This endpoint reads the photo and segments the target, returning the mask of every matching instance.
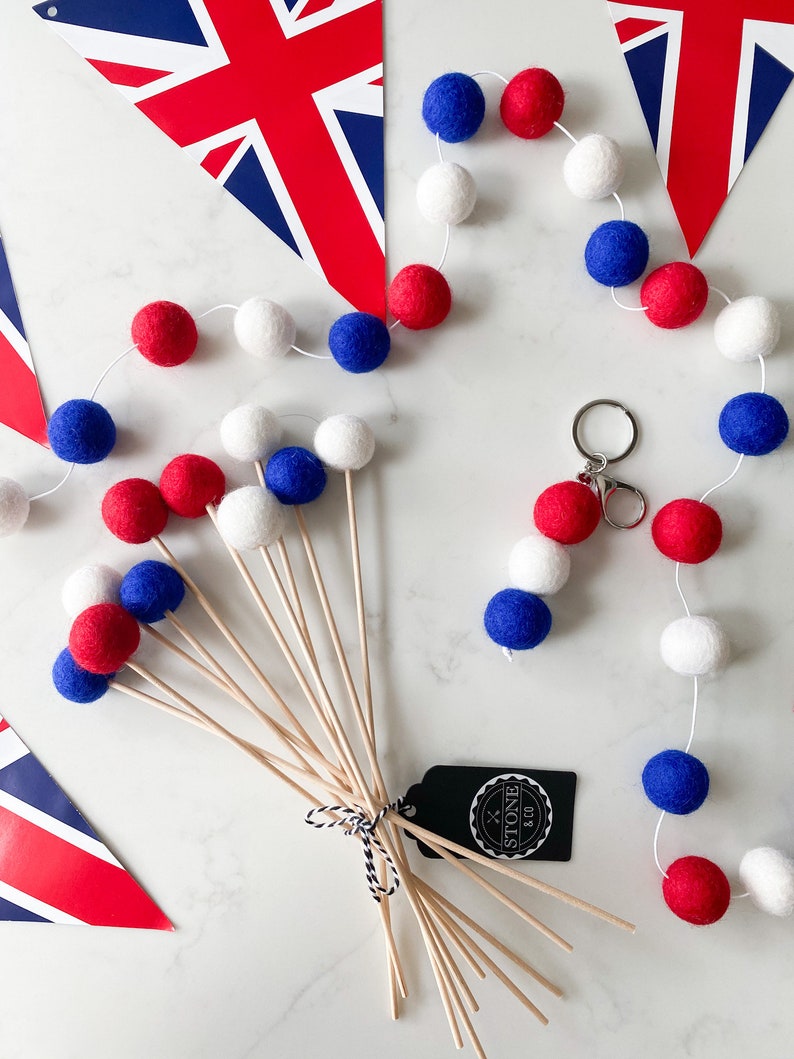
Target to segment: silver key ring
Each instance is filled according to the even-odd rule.
[[[574,417],[571,430],[572,440],[577,450],[588,462],[597,463],[605,460],[610,465],[621,461],[631,454],[637,443],[639,435],[638,424],[632,412],[619,401],[604,398],[591,401],[581,407]],[[591,453],[586,450],[579,437],[579,427],[583,418],[593,408],[598,406],[606,406],[618,409],[625,415],[631,427],[632,433],[631,439],[626,449],[620,454],[613,456],[608,456],[600,452]]]

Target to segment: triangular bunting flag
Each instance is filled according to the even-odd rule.
[[[125,870],[7,722],[0,715],[0,920],[173,930],[172,924]]]
[[[3,244],[0,237],[0,422],[42,445],[47,445],[46,419],[39,388]]]
[[[793,77],[794,65],[794,5],[788,0],[656,0],[647,6],[614,0],[609,5],[618,36],[645,117],[663,177],[690,253],[693,257]]]
[[[36,4],[34,9],[150,119],[358,309],[385,316],[385,280],[383,198],[382,0],[157,0],[60,0]],[[369,118],[352,140],[339,122],[339,110]]]

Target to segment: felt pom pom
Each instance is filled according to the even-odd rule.
[[[719,419],[719,433],[726,446],[733,451],[742,454],[756,456],[768,454],[780,446],[789,434],[789,419],[781,403],[769,394],[758,392],[749,392],[737,396],[728,401],[722,410]]]
[[[551,486],[542,492],[535,503],[533,514],[535,524],[540,533],[562,544],[569,545],[580,543],[592,534],[598,525],[601,517],[601,509],[599,501],[594,492],[585,484],[574,480],[568,480]]]
[[[730,651],[729,641],[723,627],[713,619],[705,616],[691,615],[674,620],[664,629],[660,641],[660,653],[663,661],[671,669],[679,674],[692,677],[710,675],[724,667],[728,660]]]
[[[778,850],[771,847],[760,847],[748,851],[743,857],[739,869],[740,880],[756,906],[762,911],[775,916],[789,916],[794,910],[794,861]]]
[[[314,448],[320,459],[328,466],[338,471],[348,471],[360,470],[371,460],[375,449],[375,438],[371,427],[363,420],[353,415],[339,414],[324,419],[314,434]]]
[[[566,156],[563,167],[563,178],[568,188],[574,196],[584,200],[598,200],[613,194],[621,184],[624,174],[624,160],[621,148],[614,140],[599,134],[590,134],[581,138],[571,149]]]
[[[328,341],[330,352],[339,366],[350,373],[359,374],[373,371],[384,362],[390,350],[390,333],[384,322],[379,317],[363,312],[352,312],[339,317],[332,325],[329,332]]]
[[[76,663],[82,668],[94,674],[113,674],[123,666],[138,648],[140,641],[140,631],[137,621],[123,606],[113,603],[102,603],[90,607],[77,616],[72,625],[69,636],[69,648]]]
[[[198,341],[198,332],[194,321],[189,312],[180,305],[167,301],[156,301],[143,306],[132,319],[131,336],[139,351],[147,360],[159,366],[170,367],[184,363],[193,355]]]
[[[564,103],[564,92],[557,78],[547,70],[540,68],[529,68],[515,75],[504,88],[500,103],[500,115],[507,129],[515,135],[525,139],[539,138],[548,133],[562,114]]]
[[[704,764],[693,755],[674,749],[669,749],[661,752],[650,759],[643,768],[642,783],[647,797],[656,807],[666,812],[678,815],[686,815],[698,809],[706,799],[709,789],[709,774]]]
[[[641,286],[640,298],[648,319],[659,328],[673,329],[685,326],[695,321],[705,308],[708,296],[708,282],[703,273],[689,262],[672,262],[659,267],[648,275]]]
[[[520,539],[514,546],[510,554],[508,565],[509,578],[512,585],[521,590],[539,595],[548,595],[556,593],[564,586],[568,579],[570,571],[570,555],[565,546],[546,536],[535,534]]]
[[[122,606],[140,622],[149,624],[163,620],[167,612],[175,612],[182,602],[185,594],[185,586],[181,577],[173,567],[166,563],[153,560],[145,560],[133,566],[123,578],[120,590],[120,601]]]
[[[82,611],[95,604],[105,602],[118,603],[122,576],[118,571],[104,564],[91,564],[75,570],[65,581],[62,590],[62,602],[65,610],[70,617],[74,618]]]
[[[718,350],[728,359],[737,362],[748,362],[760,357],[765,357],[773,352],[779,340],[781,325],[779,312],[772,302],[762,296],[747,296],[733,301],[720,311],[714,323],[714,337]]]
[[[55,455],[66,463],[91,464],[104,460],[114,447],[116,439],[116,428],[110,415],[103,406],[94,401],[79,399],[73,399],[62,404],[53,412],[47,427],[48,439]]]
[[[25,490],[16,480],[5,477],[0,477],[0,538],[10,536],[21,530],[28,518],[30,507],[29,499]]]
[[[245,486],[226,494],[217,509],[218,528],[224,541],[237,551],[253,550],[274,544],[282,537],[285,527],[285,509],[272,493],[259,486]]]
[[[145,543],[161,533],[167,523],[169,511],[156,485],[146,479],[132,478],[118,482],[108,490],[102,501],[101,512],[104,523],[113,535],[128,543]]]
[[[413,330],[420,330],[435,327],[443,321],[450,311],[452,299],[450,287],[440,271],[426,264],[412,264],[401,269],[390,283],[387,293],[387,301],[389,312],[406,327]]]
[[[456,225],[466,219],[471,213],[476,202],[476,184],[469,171],[456,163],[444,161],[431,166],[424,172],[417,183],[416,196],[419,210],[423,217],[431,223]]]
[[[283,357],[295,343],[296,335],[296,326],[293,317],[280,305],[260,296],[255,296],[244,302],[237,310],[234,321],[234,332],[238,343],[243,350],[262,359]]]
[[[487,604],[484,616],[484,623],[487,634],[497,644],[510,650],[524,650],[534,648],[544,640],[551,629],[552,619],[551,613],[544,601],[534,594],[514,588],[509,588],[496,593]]]
[[[730,900],[730,884],[723,871],[713,862],[699,856],[686,856],[675,861],[668,867],[662,886],[664,900],[672,912],[684,921],[696,925],[708,925],[720,920],[727,910]]]
[[[613,220],[601,224],[590,236],[585,248],[585,265],[590,276],[599,283],[611,287],[624,286],[633,282],[643,273],[647,265],[649,254],[649,244],[645,232],[633,222],[624,220]]]
[[[479,128],[485,115],[485,98],[481,88],[473,78],[462,73],[452,72],[442,75],[431,82],[424,94],[422,106],[422,117],[429,131],[447,143],[457,143],[471,138]]]
[[[219,502],[225,491],[225,477],[220,467],[210,459],[196,454],[183,454],[170,461],[163,470],[159,481],[160,492],[166,504],[175,514],[188,518],[197,518],[206,514],[207,505]]]
[[[104,695],[108,687],[108,676],[90,672],[77,665],[69,649],[65,647],[57,657],[52,669],[52,680],[57,691],[68,701],[84,704],[96,701]]]
[[[315,454],[302,447],[294,446],[280,449],[270,457],[265,470],[265,484],[282,504],[293,505],[300,505],[308,503],[320,496],[326,485],[326,474],[321,462]]]
[[[265,459],[271,455],[280,445],[283,432],[281,424],[277,416],[269,409],[251,404],[244,404],[230,411],[223,419],[220,426],[220,440],[227,454],[237,461],[247,463]]]
[[[720,517],[714,508],[694,499],[682,498],[671,501],[659,510],[653,519],[651,530],[654,543],[662,554],[673,561],[689,564],[697,564],[710,558],[719,548],[723,531]]]

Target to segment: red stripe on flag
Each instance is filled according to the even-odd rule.
[[[663,21],[656,21],[637,18],[625,18],[616,23],[615,26],[620,44],[624,43],[665,24]]]
[[[221,146],[210,151],[201,163],[202,167],[214,177],[218,178],[223,169],[236,150],[243,141],[244,137],[241,137],[228,144]]]
[[[0,422],[19,432],[41,445],[47,445],[46,418],[36,377],[5,336],[0,332],[0,378],[2,382],[0,389]]]
[[[0,806],[0,880],[20,891],[91,925],[173,930],[172,924],[125,870],[90,854]]]
[[[112,84],[130,87],[141,87],[151,83],[167,75],[168,71],[157,70],[95,59],[87,58],[88,62]]]
[[[0,717],[0,732],[1,732],[10,727],[9,723],[4,719]]]
[[[334,3],[334,0],[309,0],[299,17],[299,19],[326,9]]]

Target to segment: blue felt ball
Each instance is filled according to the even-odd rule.
[[[468,139],[476,133],[482,122],[485,112],[485,97],[478,83],[470,76],[457,72],[445,74],[435,79],[425,91],[422,106],[422,116],[431,133],[436,134],[446,143],[457,143]]]
[[[591,235],[585,247],[585,263],[588,272],[593,279],[606,286],[615,287],[625,286],[639,278],[647,266],[649,255],[649,243],[645,232],[635,223],[624,220],[615,220],[602,223]]]
[[[120,602],[137,620],[147,624],[163,620],[166,613],[175,611],[183,601],[185,593],[185,586],[181,577],[173,567],[166,563],[154,560],[145,560],[133,566],[123,578],[120,588]]]
[[[737,453],[755,456],[765,455],[780,446],[788,435],[789,421],[786,411],[778,400],[767,394],[759,392],[748,392],[732,398],[723,408],[719,418],[719,433],[726,446]]]
[[[113,420],[105,408],[96,402],[83,399],[73,399],[59,406],[51,416],[47,429],[49,441],[54,454],[66,462],[81,464],[92,464],[104,460],[112,450],[116,440],[116,430]]]
[[[345,370],[351,373],[364,373],[372,371],[382,364],[390,351],[390,333],[384,322],[379,317],[363,312],[354,312],[343,315],[334,322],[329,331],[328,342],[331,353],[336,362]]]
[[[485,629],[491,639],[501,646],[513,650],[523,650],[533,648],[542,642],[550,632],[552,621],[551,612],[543,600],[534,594],[514,588],[509,588],[496,593],[488,603],[484,616]]]
[[[686,815],[698,809],[706,799],[709,789],[709,775],[705,765],[697,758],[680,750],[668,749],[657,754],[648,761],[643,770],[642,781],[646,795],[656,807],[666,812],[679,815]]]
[[[52,670],[52,677],[55,688],[65,699],[77,703],[89,703],[97,700],[104,695],[108,687],[109,676],[91,673],[81,668],[75,661],[69,649],[65,647],[57,657]]]
[[[268,461],[265,470],[265,484],[281,503],[287,505],[300,505],[308,503],[320,496],[326,485],[326,473],[321,462],[315,454],[302,447],[293,446],[283,448],[274,453]]]

